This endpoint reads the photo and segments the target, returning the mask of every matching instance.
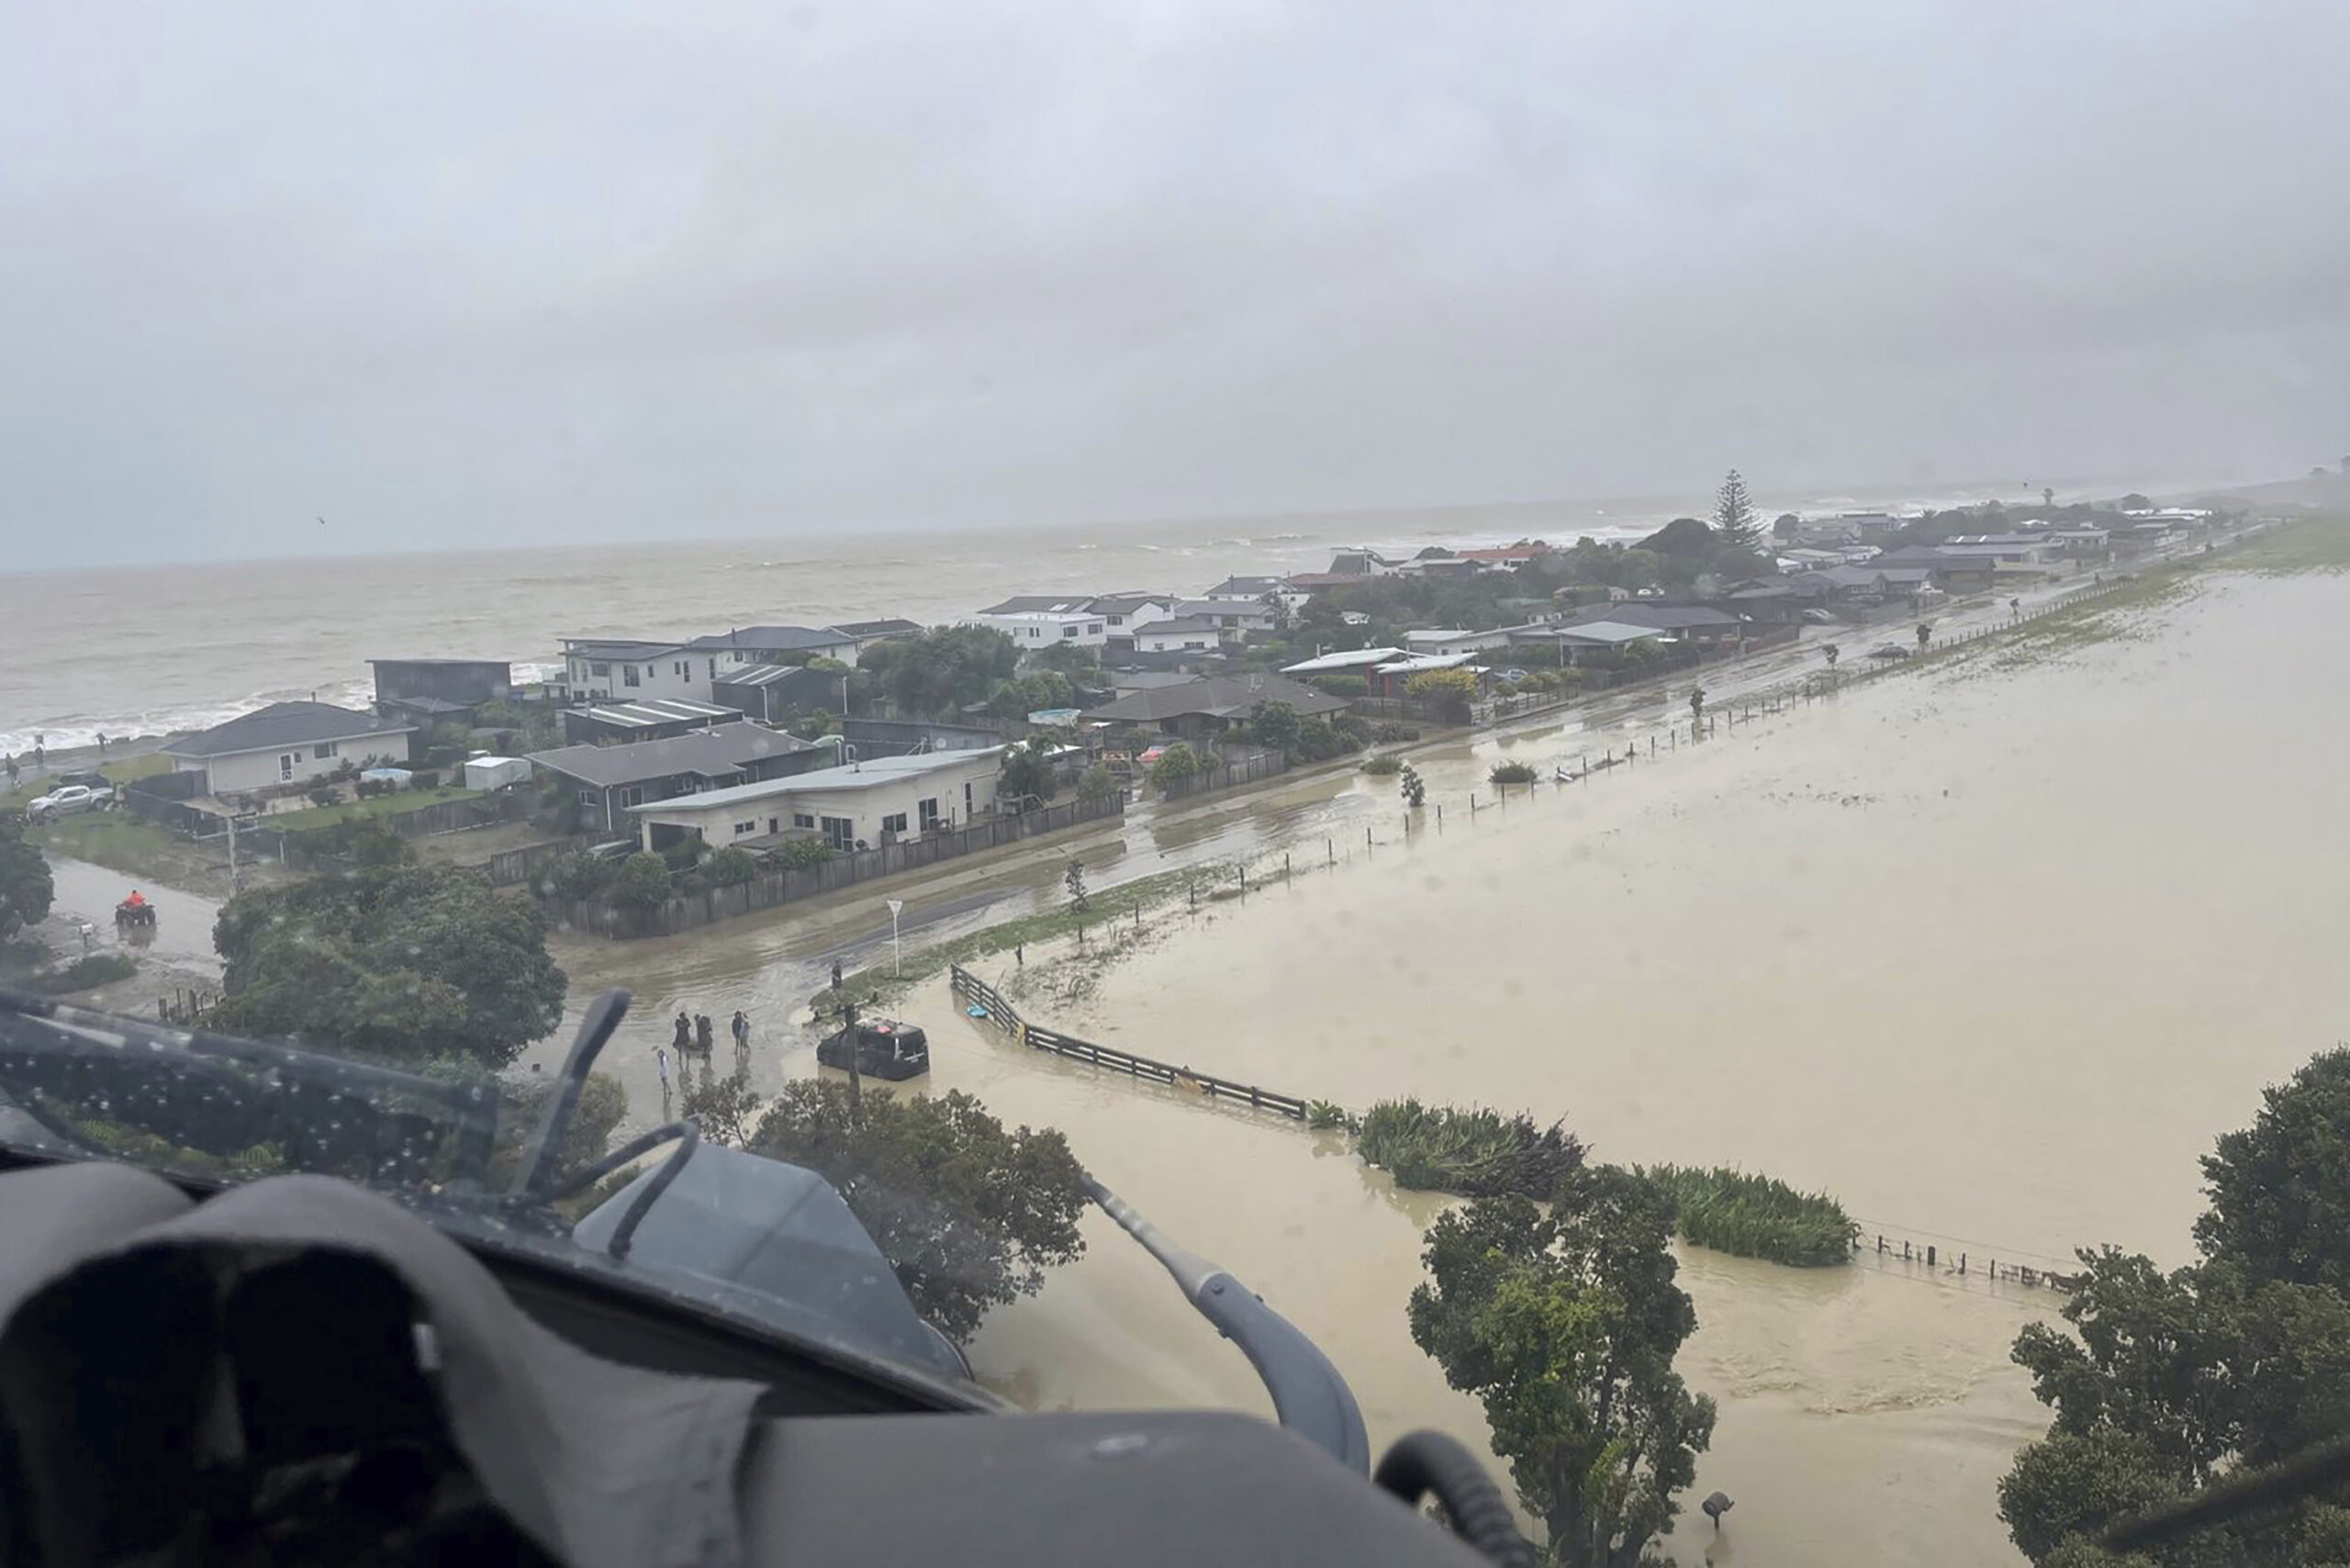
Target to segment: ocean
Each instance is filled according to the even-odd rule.
[[[520,681],[551,672],[565,636],[686,637],[757,623],[810,624],[897,616],[940,623],[1016,592],[1202,591],[1229,575],[1324,570],[1334,549],[1361,545],[1393,551],[1447,544],[1638,538],[1676,515],[1705,513],[1709,497],[1682,496],[1016,530],[882,533],[182,565],[0,574],[0,751],[62,750],[113,738],[200,729],[278,700],[309,699],[364,707],[371,696],[370,658],[491,657],[513,660]],[[1905,510],[1985,498],[1989,492],[1874,492],[1759,497],[1763,512]]]

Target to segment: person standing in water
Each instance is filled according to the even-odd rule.
[[[714,1035],[712,1023],[708,1014],[696,1014],[694,1019],[695,1048],[706,1056],[713,1049]]]
[[[691,1023],[686,1012],[681,1008],[675,1020],[674,1047],[679,1057],[681,1064],[687,1052],[692,1048],[693,1038]]]
[[[750,1028],[746,1014],[738,1008],[733,1014],[730,1025],[730,1030],[738,1052],[747,1052]]]

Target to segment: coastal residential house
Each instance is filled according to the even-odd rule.
[[[842,622],[830,629],[854,643],[857,652],[876,643],[916,635],[923,630],[919,622],[903,618],[884,618],[875,620]]]
[[[1018,596],[961,618],[961,624],[979,626],[1005,633],[1024,654],[1057,645],[1100,648],[1107,642],[1109,627],[1106,616],[1091,610],[1091,596]]]
[[[734,720],[738,715],[733,708],[687,699],[653,699],[563,709],[560,720],[566,743],[608,745],[665,738]]]
[[[819,835],[838,851],[875,846],[967,823],[994,809],[1003,745],[872,758],[623,808],[645,847],[655,851],[691,836],[717,848],[733,845],[755,849],[777,846],[795,836]]]
[[[1472,651],[1449,655],[1419,653],[1400,655],[1372,666],[1366,677],[1371,696],[1388,699],[1401,699],[1410,697],[1409,683],[1414,677],[1429,672],[1466,669],[1482,678],[1487,673],[1480,654]]]
[[[1106,704],[1087,711],[1080,716],[1084,722],[1130,724],[1186,739],[1210,739],[1246,719],[1260,704],[1278,701],[1289,704],[1301,717],[1328,716],[1345,710],[1348,703],[1280,674],[1251,674],[1240,676],[1219,676],[1127,693]]]
[[[1200,597],[1208,600],[1261,602],[1267,596],[1281,592],[1285,579],[1270,576],[1233,576],[1204,591]]]
[[[1595,656],[1618,653],[1634,643],[1648,642],[1662,645],[1667,633],[1656,627],[1609,619],[1525,626],[1513,629],[1515,646],[1547,650],[1550,661],[1561,665],[1580,665]]]
[[[1415,654],[1446,655],[1483,652],[1507,646],[1512,641],[1513,628],[1501,628],[1480,631],[1461,628],[1407,631],[1404,634],[1405,651]]]
[[[1143,654],[1161,654],[1192,651],[1216,651],[1228,635],[1215,621],[1203,617],[1183,617],[1156,622],[1139,628],[1132,633],[1135,651]]]
[[[441,722],[472,723],[479,708],[492,701],[512,698],[511,663],[502,660],[443,658],[372,659],[376,714],[416,723],[429,732],[431,725]]]
[[[791,713],[816,711],[837,712],[842,710],[844,675],[791,665],[758,665],[722,669],[711,687],[712,704],[770,725]]]
[[[1999,558],[1994,554],[1968,554],[1934,546],[1909,546],[1885,553],[1868,565],[1880,569],[1901,567],[1926,569],[1931,586],[1954,594],[1989,592],[1997,577]]]
[[[1237,641],[1247,633],[1270,632],[1278,620],[1273,609],[1255,600],[1187,599],[1174,604],[1169,619],[1203,620],[1216,626],[1230,640]]]
[[[565,683],[572,700],[631,700],[642,698],[677,698],[708,702],[711,678],[707,659],[684,641],[599,638],[564,639]]]
[[[1099,595],[1087,601],[1084,609],[1101,617],[1105,623],[1107,639],[1113,644],[1143,625],[1169,618],[1180,600],[1176,595],[1142,592]]]
[[[1328,652],[1282,667],[1281,673],[1290,677],[1303,678],[1317,676],[1366,676],[1379,666],[1405,656],[1405,650],[1391,646]]]
[[[416,723],[312,701],[279,702],[171,742],[161,748],[176,772],[203,774],[199,794],[224,796],[304,783],[335,772],[346,761],[357,763],[374,757],[405,763],[420,755],[421,730]]]
[[[536,773],[573,790],[588,826],[609,832],[630,831],[632,820],[625,814],[630,807],[755,782],[822,767],[839,756],[836,746],[811,743],[748,722],[738,721],[666,738],[618,745],[580,745],[529,755]]]
[[[800,666],[819,657],[854,665],[861,646],[856,637],[839,629],[783,625],[761,625],[739,628],[694,639],[686,646],[701,659],[705,682],[714,682],[731,671],[774,666]]]

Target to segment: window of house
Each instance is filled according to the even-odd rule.
[[[631,688],[638,687],[641,683],[638,669],[632,665],[622,666],[624,684]]]
[[[596,805],[598,799],[597,794],[594,790],[587,789],[581,789],[576,791],[578,802],[583,805]]]
[[[767,830],[770,834],[775,834],[780,831],[780,818],[771,816],[767,821]]]
[[[336,743],[322,743],[314,747],[314,760],[325,760],[333,758],[339,754]]]
[[[717,662],[714,656],[708,659],[708,673],[711,679],[715,680],[717,674]]]
[[[975,814],[974,793],[974,784],[967,780],[963,786],[964,801],[965,807],[964,817],[967,822]]]
[[[756,818],[734,823],[733,832],[734,837],[753,836],[757,831]]]
[[[881,825],[884,832],[904,834],[908,827],[908,818],[904,812],[883,816]]]
[[[835,850],[845,852],[853,849],[855,841],[854,823],[852,819],[827,816],[821,819],[821,828],[828,841]]]
[[[597,662],[591,664],[589,667],[593,676],[599,678],[609,678],[610,671],[610,664],[606,662]]]
[[[618,790],[618,803],[622,806],[631,806],[643,803],[643,786],[628,786]]]
[[[1063,626],[1061,630],[1061,635],[1065,638],[1073,638],[1079,635],[1079,628],[1075,626]]]
[[[805,813],[795,813],[792,818],[794,828],[811,829],[816,826],[816,820],[812,814]]]
[[[934,829],[938,825],[940,816],[938,801],[935,798],[925,798],[917,802],[918,818],[924,832]]]
[[[282,781],[289,781],[293,778],[296,767],[299,759],[299,753],[289,753],[280,755],[279,763]]]

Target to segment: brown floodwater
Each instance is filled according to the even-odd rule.
[[[1544,789],[1469,822],[1457,802],[1494,746],[1424,766],[1448,802],[1446,832],[1392,837],[1352,864],[1181,918],[1040,1017],[1104,1043],[1354,1106],[1404,1092],[1564,1116],[1603,1159],[1737,1164],[1837,1193],[1871,1231],[1939,1244],[1942,1268],[1891,1260],[1808,1272],[1684,1249],[1683,1276],[1702,1318],[1683,1370],[1722,1410],[1693,1495],[1718,1487],[1740,1500],[1721,1537],[1686,1519],[1673,1547],[1679,1562],[2012,1562],[1992,1491],[2014,1448],[2045,1425],[2007,1350],[2020,1325],[2055,1307],[2053,1292],[1981,1278],[1986,1258],[2042,1266],[2103,1240],[2181,1261],[2199,1202],[2196,1156],[2253,1114],[2259,1090],[2340,1036],[2337,956],[2350,907],[2350,842],[2337,830],[2346,731],[2320,661],[2350,605],[2350,578],[2223,579],[2140,622],[2145,633],[2029,662],[1993,653],[1861,690],[1574,790]],[[957,1014],[941,982],[904,1007],[934,1036],[934,1089],[971,1088],[1006,1118],[1062,1126],[1091,1170],[1180,1238],[1233,1270],[1326,1348],[1358,1390],[1376,1444],[1423,1423],[1481,1440],[1483,1417],[1410,1342],[1403,1316],[1424,1228],[1443,1200],[1397,1192],[1337,1140],[1024,1052]],[[1038,1407],[1172,1401],[1266,1407],[1248,1372],[1130,1242],[1098,1221],[1087,1257],[982,1328],[973,1359],[991,1384]],[[1538,756],[1572,740],[1517,740]]]

